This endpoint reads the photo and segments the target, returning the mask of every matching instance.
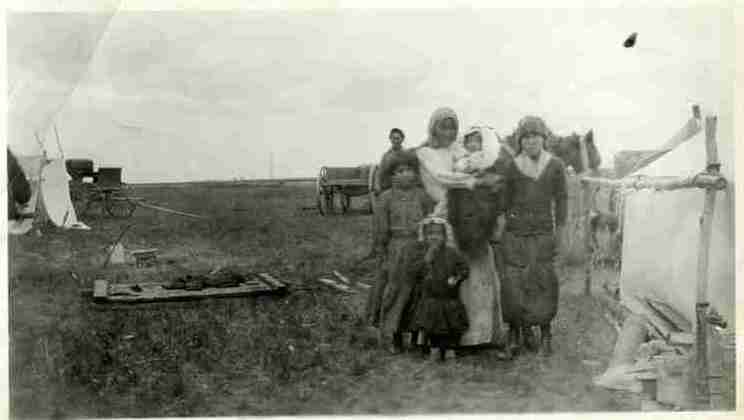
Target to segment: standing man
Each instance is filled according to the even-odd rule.
[[[393,158],[403,151],[402,143],[404,142],[405,136],[402,130],[398,128],[391,128],[389,135],[389,140],[391,145],[390,149],[385,152],[382,157],[374,177],[373,184],[373,193],[375,197],[379,197],[382,192],[392,187],[392,179],[391,172],[387,168]],[[378,229],[375,216],[372,219],[372,249],[368,258],[377,256],[376,251],[378,248],[378,239],[377,235]]]
[[[375,177],[374,186],[375,195],[379,195],[381,192],[391,188],[392,184],[391,177],[385,169],[391,160],[395,155],[403,150],[402,144],[404,143],[405,136],[402,130],[398,128],[392,128],[389,134],[389,140],[391,144],[390,149],[386,151],[382,157]]]

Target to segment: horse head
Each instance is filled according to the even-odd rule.
[[[566,166],[572,166],[577,173],[581,173],[587,171],[593,171],[597,169],[601,163],[601,157],[594,141],[593,131],[590,130],[585,136],[581,136],[575,133],[565,137],[555,136],[547,141],[547,147],[550,152],[556,156],[562,159]],[[584,164],[581,155],[581,142],[583,141],[587,152],[588,162],[588,168],[584,168]]]

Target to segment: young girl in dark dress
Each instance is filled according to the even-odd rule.
[[[468,277],[468,266],[466,261],[452,245],[451,229],[444,219],[430,217],[421,222],[419,237],[422,245],[419,249],[424,251],[417,274],[421,279],[421,299],[417,305],[415,325],[424,332],[429,341],[432,360],[454,358],[455,354],[454,349],[458,344],[463,333],[467,330],[469,325],[466,309],[459,297],[459,284]]]

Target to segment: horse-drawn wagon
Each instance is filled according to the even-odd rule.
[[[71,178],[70,183],[70,194],[77,213],[82,216],[95,205],[100,205],[103,211],[113,217],[122,218],[131,217],[137,206],[137,201],[128,195],[127,186],[122,181],[122,167],[99,167],[98,171],[94,171],[92,159],[69,159],[65,161],[67,170]]]
[[[337,206],[343,215],[351,208],[351,198],[369,196],[369,211],[372,212],[374,208],[374,184],[377,165],[362,165],[355,167],[322,167],[316,181],[317,201],[318,211],[323,215],[335,214]]]

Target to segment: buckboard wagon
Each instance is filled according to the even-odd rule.
[[[341,214],[345,214],[351,207],[351,198],[356,197],[369,196],[369,211],[373,212],[375,199],[374,194],[374,187],[377,165],[362,165],[355,167],[322,167],[316,181],[317,199],[317,208],[321,215],[335,214],[338,208]]]
[[[88,159],[69,159],[65,161],[67,171],[71,178],[69,183],[71,199],[78,215],[83,216],[96,204],[100,205],[103,211],[113,217],[124,218],[130,217],[138,206],[135,198],[129,196],[126,185],[122,181],[122,168],[114,167],[101,167],[95,172],[93,168],[93,161]]]

